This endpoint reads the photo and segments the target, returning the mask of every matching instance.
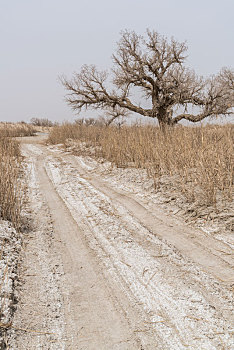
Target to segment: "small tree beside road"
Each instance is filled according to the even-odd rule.
[[[174,39],[168,40],[154,31],[147,30],[146,37],[127,31],[122,32],[117,51],[112,57],[114,64],[110,81],[108,71],[98,71],[94,65],[84,65],[79,73],[75,73],[72,79],[61,78],[62,83],[68,92],[66,99],[72,109],[79,112],[87,108],[109,110],[113,117],[118,115],[119,110],[134,112],[146,117],[157,119],[162,128],[168,125],[174,125],[183,120],[197,122],[209,117],[232,114],[232,108],[234,104],[234,73],[231,69],[225,68],[221,69],[220,73],[207,79],[195,75],[194,71],[185,67],[186,54],[187,48],[184,42],[180,43]],[[140,89],[144,102],[137,104],[133,102],[134,89]],[[111,80],[114,88],[109,88]]]

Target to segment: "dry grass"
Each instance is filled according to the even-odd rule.
[[[16,228],[16,229],[20,229],[20,225],[21,221],[20,215],[22,203],[22,186],[20,180],[22,170],[21,165],[21,158],[20,154],[19,145],[16,141],[10,138],[5,136],[5,133],[0,133],[0,218],[11,221]]]
[[[181,126],[171,129],[164,133],[154,126],[145,126],[141,125],[127,126],[120,128],[114,126],[110,127],[102,127],[71,124],[64,124],[53,129],[50,133],[49,140],[52,144],[61,143],[66,144],[68,139],[73,139],[78,141],[82,145],[86,145],[87,149],[91,146],[94,148],[96,156],[105,158],[114,164],[118,167],[130,167],[143,168],[147,170],[148,176],[154,180],[154,185],[156,189],[160,186],[160,180],[164,175],[168,175],[190,202],[199,201],[203,204],[210,205],[216,205],[217,201],[227,201],[231,200],[233,191],[233,163],[232,159],[233,151],[233,125],[215,126],[183,127]]]
[[[24,123],[11,123],[1,122],[0,125],[0,132],[2,136],[11,137],[15,137],[32,136],[35,134],[36,130],[32,125]]]
[[[14,137],[33,136],[35,133],[35,128],[31,125],[24,123],[13,123],[1,122],[0,125],[0,218],[11,221],[16,229],[20,229],[21,223],[21,218],[20,214],[22,205],[22,199],[23,193],[22,182],[19,180],[22,174],[21,157],[18,143],[13,139]]]
[[[8,136],[23,136],[31,130],[27,127],[21,128],[8,127],[5,124],[4,127],[0,128],[0,219],[6,220],[10,221],[18,232],[22,229],[22,218],[21,214],[23,194],[24,193],[21,179],[22,175],[22,169],[21,156],[18,142],[10,137]],[[19,248],[16,243],[17,240],[13,233],[5,236],[4,228],[0,238],[0,264],[1,268],[0,279],[0,348],[6,348],[5,340],[7,336],[6,332],[7,328],[11,326],[11,322],[8,322],[12,316],[12,312],[10,309],[12,303],[14,288],[14,282],[18,259]],[[2,321],[7,320],[7,324]]]

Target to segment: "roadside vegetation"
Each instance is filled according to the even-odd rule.
[[[22,175],[22,167],[21,163],[22,159],[20,153],[19,145],[16,141],[11,138],[5,136],[5,131],[1,132],[0,130],[0,218],[6,220],[11,221],[16,229],[20,229],[21,222],[20,215],[22,203],[22,187],[20,179]]]
[[[24,122],[16,123],[11,123],[4,122],[0,123],[0,132],[1,138],[4,137],[16,137],[31,136],[35,135],[36,131],[35,127],[31,125]]]
[[[221,126],[215,125],[192,127],[179,126],[174,128],[168,128],[165,132],[155,126],[145,125],[121,126],[103,126],[66,123],[51,130],[48,141],[53,144],[63,144],[68,147],[73,139],[77,144],[77,149],[80,154],[89,154],[91,148],[94,157],[103,158],[120,168],[133,167],[146,170],[149,178],[153,179],[155,190],[160,189],[162,177],[167,176],[189,202],[199,202],[203,205],[211,205],[216,206],[217,201],[225,203],[231,201],[233,190],[233,125],[229,124]]]
[[[19,136],[31,134],[31,129],[25,126],[19,127],[5,126],[0,129],[0,349],[7,349],[7,331],[11,326],[12,319],[14,311],[15,295],[14,296],[15,281],[17,274],[18,262],[22,241],[20,231],[22,231],[22,211],[24,192],[24,187],[22,179],[23,174],[22,163],[22,157],[20,153],[19,143],[10,136]]]

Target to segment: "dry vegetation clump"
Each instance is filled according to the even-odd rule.
[[[20,180],[21,175],[22,177],[21,157],[20,153],[19,144],[14,140],[10,138],[5,136],[5,133],[0,131],[0,218],[11,221],[16,229],[20,229],[21,221],[20,215],[22,203],[22,186]]]
[[[7,332],[11,325],[14,311],[15,297],[14,293],[15,285],[15,281],[17,278],[17,268],[20,250],[22,241],[19,232],[22,228],[21,211],[22,207],[23,189],[21,177],[22,177],[21,155],[18,142],[8,136],[5,128],[0,130],[0,349],[7,349]],[[10,225],[8,221],[12,223]]]
[[[31,136],[35,135],[36,131],[35,127],[29,124],[23,122],[19,123],[6,123],[2,122],[1,124],[0,122],[0,132],[2,136],[11,137],[18,137]]]
[[[64,124],[53,129],[50,134],[49,141],[54,144],[59,143],[66,145],[68,139],[77,140],[80,145],[80,149],[84,150],[84,143],[88,149],[91,145],[95,150],[95,155],[103,158],[122,168],[133,167],[146,169],[148,176],[154,180],[155,190],[161,186],[161,180],[163,176],[169,176],[180,192],[182,192],[190,202],[198,202],[208,205],[216,205],[217,201],[226,202],[231,200],[233,191],[233,163],[232,159],[233,151],[233,125],[228,124],[220,126],[216,125],[211,125],[195,127],[189,127],[179,126],[163,132],[156,126],[142,125],[124,126],[120,128],[113,126],[107,127],[89,126],[73,124]]]

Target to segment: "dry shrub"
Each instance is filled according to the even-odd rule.
[[[58,123],[50,121],[49,119],[45,118],[31,118],[31,120],[30,121],[33,126],[38,127],[52,127],[58,124]]]
[[[35,129],[33,126],[22,122],[23,123],[0,123],[0,132],[2,136],[11,137],[18,137],[31,136],[35,135],[36,130]]]
[[[20,215],[22,203],[22,197],[23,191],[20,179],[22,175],[21,160],[19,145],[16,141],[9,138],[0,132],[0,218],[11,221],[16,228],[16,229],[20,229],[21,223],[21,217]]]
[[[156,126],[142,125],[125,126],[121,128],[113,126],[109,127],[89,126],[73,124],[66,124],[56,127],[50,132],[49,141],[54,144],[61,143],[66,145],[67,139],[72,139],[76,140],[81,144],[94,147],[96,156],[105,158],[114,164],[118,167],[127,167],[132,166],[146,169],[148,174],[154,181],[155,188],[159,187],[162,176],[169,176],[173,182],[178,188],[187,198],[191,202],[197,201],[203,204],[215,205],[217,201],[224,201],[231,200],[233,188],[233,164],[232,160],[233,148],[233,125],[187,127],[179,126],[163,132]]]

